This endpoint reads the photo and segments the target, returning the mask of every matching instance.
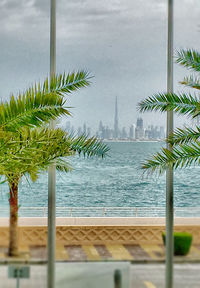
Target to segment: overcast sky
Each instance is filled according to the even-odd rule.
[[[78,69],[87,69],[94,76],[91,87],[69,96],[69,105],[74,107],[72,123],[77,127],[84,122],[94,128],[98,127],[100,118],[105,125],[113,126],[115,97],[118,96],[119,110],[119,125],[129,127],[130,123],[135,123],[138,115],[136,108],[138,101],[156,92],[166,90],[166,70],[167,0],[57,0],[57,72],[70,71]],[[0,0],[0,96],[4,98],[9,97],[11,92],[16,92],[25,88],[35,81],[42,80],[48,75],[49,69],[49,6],[50,0]],[[184,48],[195,48],[200,50],[200,0],[175,0],[175,49]],[[143,116],[146,124],[165,124],[165,117],[148,114]],[[179,68],[175,68],[175,83],[189,72]],[[175,90],[180,89],[179,85],[175,85]],[[182,123],[179,118],[176,123]]]

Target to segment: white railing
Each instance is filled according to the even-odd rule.
[[[56,207],[56,216],[59,217],[165,217],[165,207]],[[19,207],[19,217],[47,217],[47,213],[48,211],[47,207]],[[175,217],[200,217],[200,207],[175,207],[174,212]],[[9,217],[9,207],[0,207],[0,217]]]

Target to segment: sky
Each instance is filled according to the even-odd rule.
[[[100,119],[106,125],[113,127],[114,119],[114,109],[115,97],[118,96],[119,127],[128,127],[135,122],[139,114],[135,107],[139,101],[157,92],[166,92],[167,1],[168,0],[57,0],[57,73],[68,72],[85,69],[93,76],[91,86],[68,96],[68,101],[73,117],[69,119],[63,119],[61,123],[70,120],[75,127],[81,126],[84,122],[95,130],[98,126]],[[49,73],[49,54],[50,0],[0,0],[0,97],[4,99],[8,98],[12,92],[17,93],[36,81],[43,81]],[[200,49],[200,0],[175,0],[174,14],[175,18],[174,43],[174,51],[183,48],[191,48]],[[143,115],[145,127],[149,124],[160,125],[165,125],[166,115],[148,113]],[[184,76],[191,73],[174,65],[174,83],[175,91],[184,91],[178,83]],[[175,125],[181,125],[187,120],[175,117]]]

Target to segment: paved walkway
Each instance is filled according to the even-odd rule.
[[[56,261],[89,261],[122,260],[126,260],[134,262],[149,262],[164,261],[165,255],[165,249],[163,245],[98,245],[73,245],[65,246],[57,244],[56,249]],[[36,261],[34,260],[45,261],[47,258],[47,251],[46,246],[21,246],[20,251],[23,259]],[[200,262],[200,245],[192,245],[190,252],[187,256],[183,256],[175,257],[175,261],[180,262]],[[7,249],[6,247],[0,247],[0,263],[7,261],[9,259],[6,255]]]
[[[113,270],[112,266],[118,269],[122,270],[121,263],[117,262],[113,263],[108,262],[106,263],[99,262],[97,263],[56,263],[56,276],[57,288],[62,288],[67,286],[67,288],[109,288],[114,287],[113,282]],[[122,279],[125,280],[130,279],[132,285],[128,286],[124,283],[123,288],[165,288],[165,264],[134,264],[130,266],[130,277],[122,273]],[[174,264],[174,287],[179,288],[199,288],[200,278],[200,264],[190,264]],[[46,265],[34,265],[30,267],[30,279],[20,279],[20,288],[33,288],[37,287],[42,288],[47,288],[47,269]],[[0,288],[12,288],[16,287],[16,280],[8,278],[8,265],[2,265],[0,271]]]
[[[165,288],[165,264],[135,264],[131,266],[131,288]],[[200,288],[200,264],[190,264],[186,263],[184,264],[174,264],[174,288]]]

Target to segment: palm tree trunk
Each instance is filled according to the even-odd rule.
[[[8,255],[11,256],[18,256],[18,182],[11,182],[13,183],[9,183],[10,191],[10,197],[9,201],[10,205],[10,216],[9,235],[9,246]]]

